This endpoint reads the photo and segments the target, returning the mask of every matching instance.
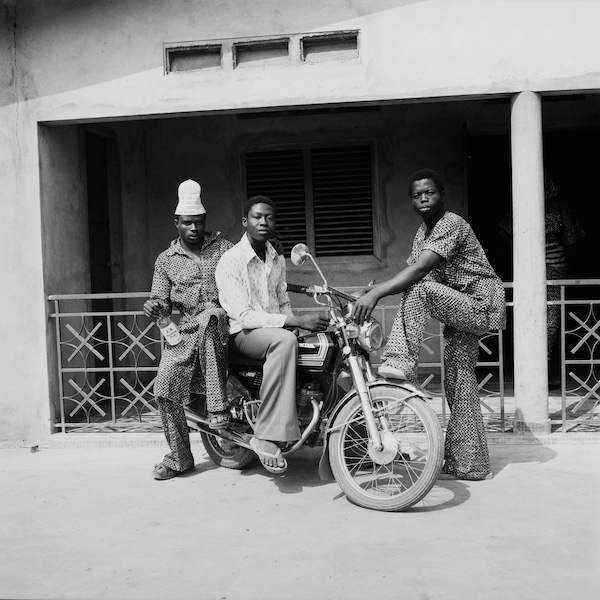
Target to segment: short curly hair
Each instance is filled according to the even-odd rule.
[[[438,174],[438,173],[431,169],[424,168],[417,171],[412,175],[409,181],[408,186],[408,192],[409,196],[412,195],[412,186],[415,181],[419,181],[425,179],[431,179],[435,184],[439,192],[442,193],[444,192],[444,183],[442,179]]]
[[[262,203],[270,205],[274,210],[277,215],[277,208],[273,200],[266,196],[262,195],[257,195],[248,199],[244,206],[243,211],[243,216],[247,218],[250,210],[254,205]]]

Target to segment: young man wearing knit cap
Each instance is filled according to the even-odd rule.
[[[234,244],[218,236],[221,232],[205,232],[206,211],[201,201],[201,187],[196,181],[188,180],[180,184],[174,222],[179,235],[156,260],[150,298],[143,306],[145,315],[153,319],[169,315],[175,307],[181,314],[179,325],[182,340],[174,346],[165,345],[154,386],[154,393],[170,451],[154,469],[153,477],[162,481],[194,470],[194,460],[190,449],[189,434],[183,406],[195,400],[195,394],[205,394],[211,427],[218,428],[227,426],[226,399],[228,321],[225,311],[220,307],[215,279],[215,268],[220,258]]]

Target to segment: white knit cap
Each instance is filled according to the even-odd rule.
[[[178,190],[178,203],[174,214],[184,216],[205,214],[206,211],[201,201],[201,186],[196,182],[192,180],[186,180],[179,185]]]

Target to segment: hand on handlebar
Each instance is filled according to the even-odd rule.
[[[323,315],[317,314],[310,314],[300,317],[300,319],[302,324],[300,326],[304,329],[312,331],[322,331],[326,329],[329,325],[329,319]]]
[[[368,287],[360,291],[361,295],[355,302],[352,314],[358,324],[362,324],[366,320],[370,318],[372,312],[376,306],[378,301],[377,295]]]

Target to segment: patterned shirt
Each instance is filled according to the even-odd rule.
[[[161,360],[154,387],[155,396],[169,399],[175,402],[184,404],[190,401],[190,391],[197,393],[205,393],[205,383],[197,366],[197,358],[198,348],[203,348],[207,327],[211,319],[217,319],[218,334],[222,345],[226,346],[228,342],[228,331],[226,314],[219,304],[217,288],[214,275],[217,263],[227,250],[233,247],[233,243],[219,237],[219,232],[206,232],[198,264],[189,256],[181,245],[179,238],[173,241],[167,250],[161,253],[156,260],[150,298],[160,302],[164,314],[170,314],[175,307],[181,314],[179,325],[182,341],[175,346],[165,346],[162,353]],[[205,365],[212,371],[205,374],[209,380],[216,365]]]
[[[169,248],[160,254],[156,260],[150,298],[160,301],[166,314],[170,314],[174,307],[182,314],[182,321],[186,322],[205,309],[219,307],[218,292],[214,275],[216,266],[222,255],[234,245],[230,242],[219,237],[220,232],[206,232],[198,265],[194,261],[186,252],[181,245],[179,238],[172,241]]]
[[[442,257],[444,261],[427,275],[427,279],[441,283],[477,299],[480,309],[489,313],[489,329],[503,329],[506,323],[505,296],[502,283],[490,264],[481,245],[469,224],[461,216],[447,211],[436,224],[428,236],[425,222],[421,225],[416,234],[408,264],[414,264],[423,250],[430,250]]]
[[[558,196],[556,192],[545,198],[545,207],[546,265],[553,268],[567,269],[568,265],[568,259],[566,249],[575,244],[585,236],[584,229],[576,217],[567,201]],[[500,223],[500,229],[510,236],[513,234],[512,213],[509,212]]]
[[[293,315],[289,298],[286,289],[286,267],[285,258],[277,253],[270,243],[266,243],[266,257],[264,262],[257,256],[245,233],[239,242],[224,254],[217,266],[215,275],[219,292],[220,303],[229,316],[230,334],[236,333],[244,329],[253,329],[265,327],[283,327],[287,316]]]

